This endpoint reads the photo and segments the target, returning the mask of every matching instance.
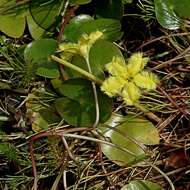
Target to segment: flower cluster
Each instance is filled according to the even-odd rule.
[[[143,54],[141,53],[135,53],[128,59],[128,63],[126,64],[124,59],[120,57],[113,57],[112,61],[106,65],[106,70],[112,75],[106,79],[103,83],[101,87],[101,90],[105,92],[108,96],[112,97],[118,95],[122,96],[124,100],[127,105],[133,105],[138,102],[139,98],[140,98],[142,89],[152,90],[156,89],[156,87],[159,81],[156,75],[148,71],[145,71],[144,68],[147,63],[149,59],[145,57],[143,59]]]
[[[81,38],[78,41],[78,43],[64,43],[59,46],[59,48],[62,53],[62,51],[64,52],[61,57],[65,60],[69,60],[73,55],[78,54],[85,58],[86,59],[88,57],[90,49],[95,42],[99,39],[103,37],[103,33],[99,31],[95,31],[97,32],[93,32],[88,35],[87,34],[83,34]]]

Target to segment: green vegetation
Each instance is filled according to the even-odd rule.
[[[190,168],[189,118],[190,90],[189,85],[190,59],[190,5],[188,0],[101,0],[1,0],[0,5],[0,168],[0,189],[21,190],[31,189],[36,190],[56,190],[60,189],[71,190],[101,190],[105,189],[114,190],[159,190],[166,189],[177,190],[190,188],[189,180]]]

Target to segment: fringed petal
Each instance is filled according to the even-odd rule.
[[[120,94],[121,90],[125,84],[127,82],[121,78],[111,77],[110,77],[104,81],[101,87],[101,90],[105,92],[109,97],[112,97],[117,95]]]
[[[135,84],[139,87],[144,88],[148,90],[152,90],[156,89],[157,85],[159,82],[158,77],[153,73],[146,71],[142,71],[142,72],[137,74],[134,78],[133,80]]]
[[[129,58],[127,66],[127,70],[130,76],[131,77],[135,76],[138,73],[143,70],[149,59],[150,58],[143,58],[143,54],[141,53],[135,53]]]
[[[138,102],[139,99],[141,94],[140,91],[140,90],[134,83],[130,82],[129,82],[127,83],[126,83],[122,91],[121,96],[122,96],[124,100],[127,105],[133,105]]]

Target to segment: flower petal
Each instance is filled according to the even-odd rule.
[[[61,58],[62,59],[67,61],[71,61],[74,54],[68,52],[64,52],[60,54]]]
[[[120,93],[123,86],[125,85],[126,81],[121,78],[111,77],[110,77],[104,81],[101,87],[101,90],[105,92],[108,96],[112,97],[115,96],[115,95]]]
[[[138,73],[142,70],[143,70],[149,59],[150,58],[143,58],[143,54],[139,52],[137,53],[135,53],[129,58],[127,66],[127,70],[130,76],[132,77]]]
[[[88,56],[90,49],[95,42],[99,39],[103,37],[103,33],[99,31],[95,31],[97,32],[93,32],[88,35],[87,34],[83,34],[81,38],[79,39],[78,43],[80,50],[81,55],[85,58]]]
[[[75,43],[64,43],[59,46],[59,51],[62,52],[62,51],[65,52],[70,53],[70,55],[79,54],[83,56],[85,59],[88,56],[89,52],[89,51],[91,47],[95,42],[97,40],[103,36],[103,33],[99,31],[95,31],[97,32],[93,32],[88,35],[87,34],[83,34],[81,38],[79,39],[77,44]]]
[[[123,89],[121,94],[124,100],[127,105],[134,105],[139,100],[140,96],[141,95],[140,90],[134,83],[130,82],[129,82],[125,84],[124,89]]]
[[[122,78],[126,78],[124,79],[128,78],[128,75],[126,65],[124,59],[120,57],[113,57],[112,61],[105,66],[108,72],[114,76],[120,77]]]
[[[135,76],[133,80],[135,84],[139,87],[144,88],[150,90],[156,89],[156,87],[159,82],[159,80],[157,76],[153,73],[146,71],[141,71],[143,72],[139,73],[136,75]]]
[[[103,37],[103,33],[99,31],[95,31],[95,32],[90,33],[89,38],[90,39],[89,43],[92,45],[93,44],[99,39]]]
[[[80,50],[78,44],[72,43],[63,43],[59,46],[59,50],[60,52],[64,51],[62,52],[67,52],[73,54],[74,55],[75,54],[79,54],[80,52]]]

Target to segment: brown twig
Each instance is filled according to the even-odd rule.
[[[168,125],[179,115],[180,111],[175,112],[177,113],[172,114],[166,119],[161,123],[158,124],[157,128],[159,132],[161,131]]]
[[[99,142],[98,146],[99,150],[99,154],[98,154],[101,166],[104,173],[105,175],[106,173],[105,177],[106,176],[108,181],[110,185],[109,189],[112,190],[116,189],[115,188],[114,183],[111,178],[108,174],[104,166],[102,154],[101,144]]]
[[[174,107],[178,109],[181,113],[184,113],[182,114],[186,117],[190,114],[186,112],[180,107],[178,105],[173,99],[172,97],[168,95],[166,91],[161,87],[158,87],[158,88],[165,97],[172,103]]]
[[[188,53],[190,53],[190,46],[188,47],[182,52],[175,57],[167,61],[163,62],[151,69],[152,71],[155,70],[163,68],[176,62],[176,61],[181,59],[187,56],[189,56]]]
[[[49,131],[41,132],[37,134],[32,136],[29,140],[29,146],[30,156],[32,164],[32,167],[34,179],[33,190],[37,190],[38,186],[37,184],[38,182],[38,178],[36,165],[35,161],[34,150],[33,143],[38,139],[43,137],[54,136],[56,135],[62,137],[63,135],[63,134],[75,132],[78,132],[86,130],[92,130],[89,128],[73,128],[67,129],[63,128],[63,129],[56,130],[54,129]]]
[[[62,39],[62,36],[64,32],[66,24],[68,24],[71,19],[75,14],[75,12],[78,8],[80,6],[75,6],[71,8],[63,15],[60,27],[59,33],[57,37],[57,41],[59,45],[60,44]],[[63,65],[59,65],[60,73],[62,77],[62,79],[67,80],[67,78],[64,73],[64,67]],[[65,6],[65,9],[67,9],[68,5],[67,3]]]
[[[57,39],[58,43],[60,43],[62,39],[62,36],[64,32],[66,24],[69,23],[69,22],[74,15],[75,15],[75,11],[79,8],[78,4],[77,6],[75,6],[69,9],[68,12],[67,11],[65,15],[63,15],[62,19],[59,33]]]
[[[139,104],[135,104],[135,106],[138,110],[142,111],[144,115],[148,117],[151,121],[156,121],[154,122],[161,123],[162,122],[161,118],[160,118],[152,112],[147,109],[143,106]]]
[[[190,32],[182,32],[184,33],[180,33],[168,35],[161,36],[157,38],[155,38],[151,40],[149,40],[149,41],[144,43],[139,47],[135,50],[138,51],[144,47],[157,41],[159,41],[163,39],[168,39],[169,37],[184,36],[190,35]]]
[[[32,163],[32,167],[34,179],[34,181],[33,185],[32,190],[37,190],[37,184],[38,180],[37,175],[36,163],[35,162],[34,153],[33,142],[31,141],[29,141],[29,145],[30,157]]]

